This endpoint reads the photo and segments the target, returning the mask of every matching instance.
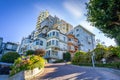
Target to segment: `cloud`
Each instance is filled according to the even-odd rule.
[[[74,1],[76,0],[65,0],[67,1],[63,2],[63,6],[69,13],[73,15],[73,17],[78,18],[80,18],[84,15],[83,10],[84,9],[83,5],[84,7],[83,3],[82,3],[78,0]]]

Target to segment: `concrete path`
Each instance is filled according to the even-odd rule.
[[[106,68],[99,68],[85,67],[81,67],[72,65],[68,65],[67,63],[67,65],[63,63],[58,63],[56,64],[46,64],[44,72],[40,75],[33,79],[34,80],[45,80],[43,79],[48,80],[120,80],[120,71],[112,69]]]

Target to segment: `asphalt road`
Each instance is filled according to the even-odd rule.
[[[120,80],[120,71],[112,69],[106,68],[97,68],[78,66],[71,65],[67,64],[67,65],[63,63],[59,63],[55,64],[46,64],[44,71],[44,72],[32,80],[45,80],[43,79],[48,80]]]

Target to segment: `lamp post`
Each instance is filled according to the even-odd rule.
[[[93,51],[92,53],[92,57],[91,55],[92,61],[92,65],[94,69],[95,66],[95,62],[94,57],[95,55]]]

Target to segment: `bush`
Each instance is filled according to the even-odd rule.
[[[34,54],[34,50],[28,50],[27,52],[26,50],[26,55],[33,55]]]
[[[120,46],[115,46],[117,47],[111,46],[107,47],[103,45],[99,44],[98,44],[94,50],[92,52],[96,53],[95,54],[95,61],[97,62],[101,62],[102,58],[104,58],[109,62],[114,61],[113,58],[116,57],[115,61],[116,59],[120,60]]]
[[[9,52],[5,54],[4,54],[1,59],[2,62],[10,63],[14,63],[15,59],[16,59],[21,56],[16,52]]]
[[[34,54],[42,57],[45,55],[45,50],[43,49],[38,49],[36,50],[35,50]]]
[[[66,61],[70,61],[71,59],[71,54],[68,52],[67,52],[63,54],[63,59]]]
[[[99,44],[97,44],[96,47],[92,52],[96,53],[95,54],[95,60],[98,62],[100,62],[103,57],[104,59],[104,55],[108,52],[108,48],[106,46]]]
[[[16,60],[15,61],[12,67],[12,69],[10,73],[11,76],[21,71],[27,70],[31,70],[35,68],[39,68],[39,69],[44,67],[45,63],[45,61],[42,57],[36,56],[29,56],[25,57],[25,55],[23,58],[19,58]]]
[[[91,61],[91,55],[92,54],[81,51],[77,51],[79,52],[76,52],[72,60],[72,64],[77,64],[78,65],[82,63],[90,63]]]

